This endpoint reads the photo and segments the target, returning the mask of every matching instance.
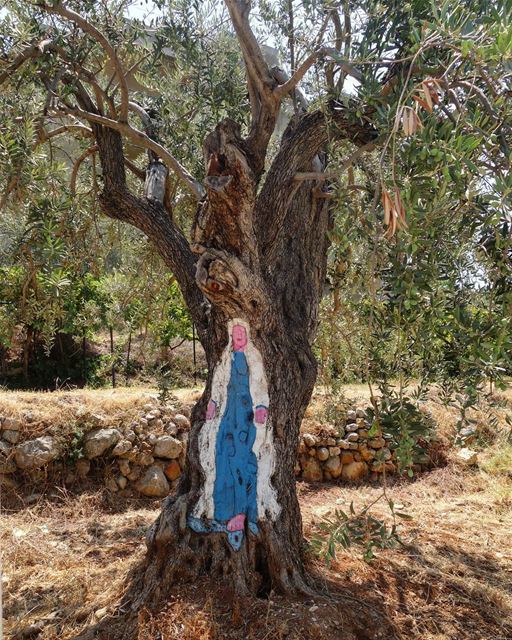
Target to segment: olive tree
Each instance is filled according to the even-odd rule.
[[[238,593],[309,591],[312,583],[304,569],[302,528],[294,477],[299,428],[316,380],[317,367],[312,349],[324,284],[334,211],[333,186],[356,162],[373,177],[373,191],[367,203],[376,239],[406,231],[408,198],[424,198],[401,184],[396,167],[401,150],[427,146],[440,126],[472,136],[487,129],[489,137],[464,150],[469,164],[453,180],[483,180],[482,166],[509,190],[506,103],[506,83],[496,78],[495,71],[510,54],[510,36],[503,11],[492,3],[466,2],[452,10],[446,2],[439,13],[429,2],[396,3],[356,2],[260,3],[259,23],[252,18],[250,0],[215,2],[209,19],[230,22],[229,37],[237,43],[246,86],[238,93],[249,105],[234,117],[222,117],[203,139],[202,158],[191,161],[199,177],[187,168],[178,126],[172,146],[161,141],[154,111],[141,105],[136,64],[128,64],[131,32],[119,28],[118,3],[104,14],[90,2],[39,2],[24,10],[32,20],[30,35],[8,41],[0,83],[26,82],[43,88],[36,147],[62,136],[89,141],[70,171],[74,181],[81,164],[94,155],[102,165],[98,200],[104,215],[142,230],[176,278],[206,354],[209,372],[203,396],[194,408],[185,470],[175,495],[166,500],[159,518],[147,534],[147,558],[131,595],[133,606],[163,598],[176,578],[192,579],[202,573],[229,578]],[[283,52],[283,68],[272,66],[256,35],[263,20],[276,50]],[[181,197],[196,201],[191,232],[184,228],[175,212]],[[129,152],[134,146],[148,151],[146,169],[131,160]],[[194,20],[189,3],[159,2],[161,6],[187,13],[187,20]],[[171,20],[174,39],[190,37]],[[182,87],[202,80],[185,73]],[[238,79],[240,64],[223,72]],[[285,105],[290,113],[283,131],[280,126]],[[196,39],[208,38],[207,29],[198,29]]]

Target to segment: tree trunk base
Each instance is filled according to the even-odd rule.
[[[230,545],[225,533],[197,534],[186,525],[185,517],[188,493],[176,498],[168,498],[158,518],[148,531],[146,538],[148,553],[146,559],[133,570],[127,579],[127,589],[120,602],[113,617],[109,617],[80,635],[75,640],[91,640],[98,637],[107,640],[129,640],[137,638],[137,630],[141,624],[139,618],[145,611],[158,612],[168,603],[170,591],[183,584],[184,590],[207,579],[215,585],[232,593],[234,598],[267,599],[272,594],[278,593],[287,597],[311,597],[318,594],[313,581],[306,573],[302,565],[297,564],[296,549],[288,549],[270,523],[262,522],[258,536],[246,532],[242,546],[237,552]]]
[[[297,561],[295,548],[287,548],[271,523],[261,521],[259,534],[255,535],[246,531],[242,547],[237,551],[230,546],[226,534],[212,532],[205,534],[195,533],[186,524],[186,511],[189,498],[186,494],[174,499],[169,499],[158,518],[147,534],[148,554],[138,593],[132,595],[131,607],[137,610],[145,606],[158,604],[164,601],[168,592],[177,582],[190,583],[206,576],[214,580],[228,583],[233,590],[241,596],[267,597],[271,590],[278,591],[284,594],[313,594],[314,590],[302,567]]]

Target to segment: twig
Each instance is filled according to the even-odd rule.
[[[73,197],[76,195],[76,182],[78,174],[79,169],[82,163],[91,155],[98,151],[98,146],[94,145],[85,150],[77,159],[74,164],[71,174],[70,181],[70,190]]]

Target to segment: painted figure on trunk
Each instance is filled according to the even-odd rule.
[[[188,520],[189,525],[194,531],[202,533],[225,531],[232,547],[237,551],[241,546],[246,529],[255,535],[258,534],[258,519],[277,515],[279,511],[271,481],[274,460],[273,451],[272,430],[268,420],[268,391],[260,354],[249,341],[247,324],[238,320],[230,323],[231,342],[226,349],[215,371],[212,386],[212,394],[206,413],[206,420],[199,438],[201,463],[205,474],[203,492]]]

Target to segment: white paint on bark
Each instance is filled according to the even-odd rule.
[[[247,344],[244,350],[249,369],[249,383],[254,412],[258,405],[269,407],[268,387],[261,355],[252,342],[248,323],[240,319],[235,319],[228,322],[229,342],[222,354],[213,374],[211,398],[217,405],[215,416],[206,420],[199,434],[199,455],[205,478],[201,494],[192,513],[194,517],[214,519],[214,506],[213,493],[216,474],[215,460],[216,454],[216,442],[220,424],[226,408],[228,383],[230,378],[233,349],[231,338],[233,325],[242,325],[247,331]],[[275,455],[272,425],[268,416],[264,424],[254,423],[256,428],[256,438],[252,448],[257,460],[257,507],[259,520],[269,517],[273,520],[277,518],[281,508],[277,501],[276,491],[271,481],[275,463]]]

